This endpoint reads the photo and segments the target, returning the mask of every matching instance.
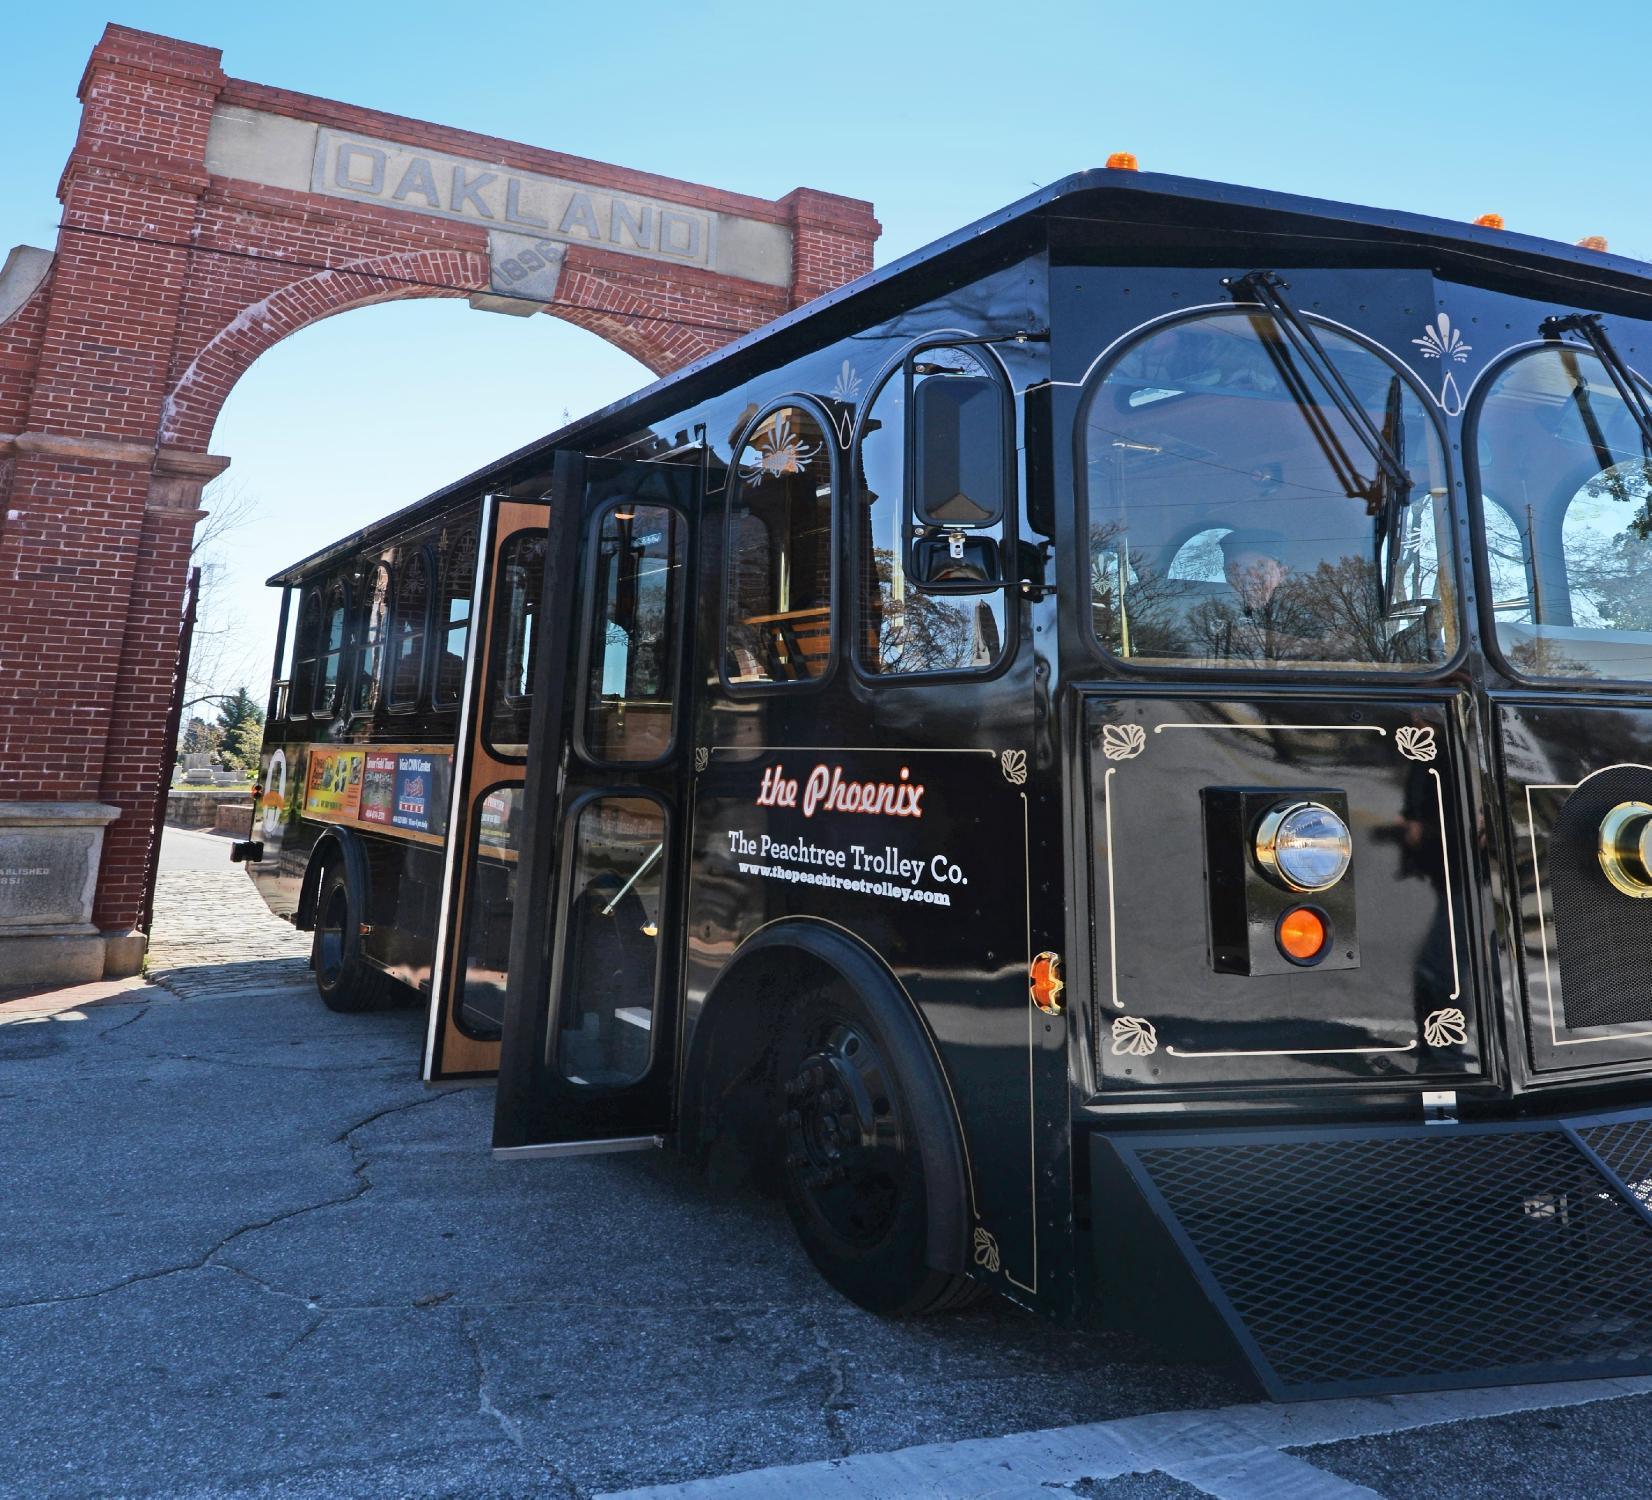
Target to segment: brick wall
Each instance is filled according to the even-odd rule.
[[[784,311],[868,271],[878,227],[868,203],[801,188],[776,203],[225,77],[217,50],[111,24],[93,52],[80,85],[82,125],[59,187],[63,221],[51,274],[0,331],[0,799],[106,801],[122,809],[107,835],[94,919],[113,934],[137,922],[154,842],[153,811],[191,542],[201,485],[228,462],[207,453],[218,412],[238,378],[264,350],[308,324],[368,303],[415,296],[459,297],[488,286],[487,235],[482,226],[213,176],[205,166],[213,109],[227,103],[536,172],[789,226],[793,237],[793,285],[782,287],[570,245],[551,313],[614,342],[659,374],[674,370]]]

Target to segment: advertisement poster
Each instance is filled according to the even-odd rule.
[[[391,821],[395,827],[425,834],[435,832],[433,821],[439,822],[439,815],[432,814],[435,803],[435,757],[423,754],[399,754],[396,758],[393,815]]]
[[[483,848],[500,851],[512,851],[514,847],[514,831],[512,825],[513,806],[522,793],[516,788],[501,788],[484,797],[480,813],[478,841]]]
[[[313,748],[309,755],[308,778],[305,801],[306,812],[336,819],[355,819],[359,813],[366,752],[358,749],[337,749]]]
[[[366,763],[359,815],[363,822],[384,825],[390,825],[395,798],[395,786],[398,756],[393,753],[369,752],[366,757]]]

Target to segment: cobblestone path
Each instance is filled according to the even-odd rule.
[[[162,871],[157,882],[154,924],[147,965],[149,978],[184,998],[204,998],[216,994],[311,983],[308,965],[311,938],[272,914],[243,870],[232,867],[222,872]]]

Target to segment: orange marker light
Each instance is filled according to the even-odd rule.
[[[1298,962],[1308,962],[1318,958],[1326,947],[1328,935],[1325,919],[1316,911],[1308,907],[1298,907],[1287,912],[1279,922],[1276,935],[1279,947],[1286,956]]]
[[[1486,213],[1479,216],[1473,221],[1475,226],[1501,230],[1506,226],[1503,216],[1497,213]]]
[[[1131,152],[1114,152],[1107,159],[1105,165],[1108,170],[1138,171],[1138,158]]]
[[[1597,252],[1604,253],[1608,251],[1608,241],[1606,237],[1597,235],[1589,235],[1576,242],[1577,247]]]
[[[1061,975],[1061,959],[1057,953],[1045,951],[1034,957],[1029,970],[1029,986],[1031,999],[1038,1009],[1049,1015],[1059,1015],[1064,1008],[1063,993],[1065,985]]]

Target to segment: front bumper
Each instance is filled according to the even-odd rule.
[[[1652,1107],[1628,1111],[1506,1123],[1097,1132],[1090,1153],[1101,1296],[1138,1308],[1137,1326],[1181,1311],[1177,1299],[1202,1298],[1271,1396],[1282,1399],[1652,1372]]]

